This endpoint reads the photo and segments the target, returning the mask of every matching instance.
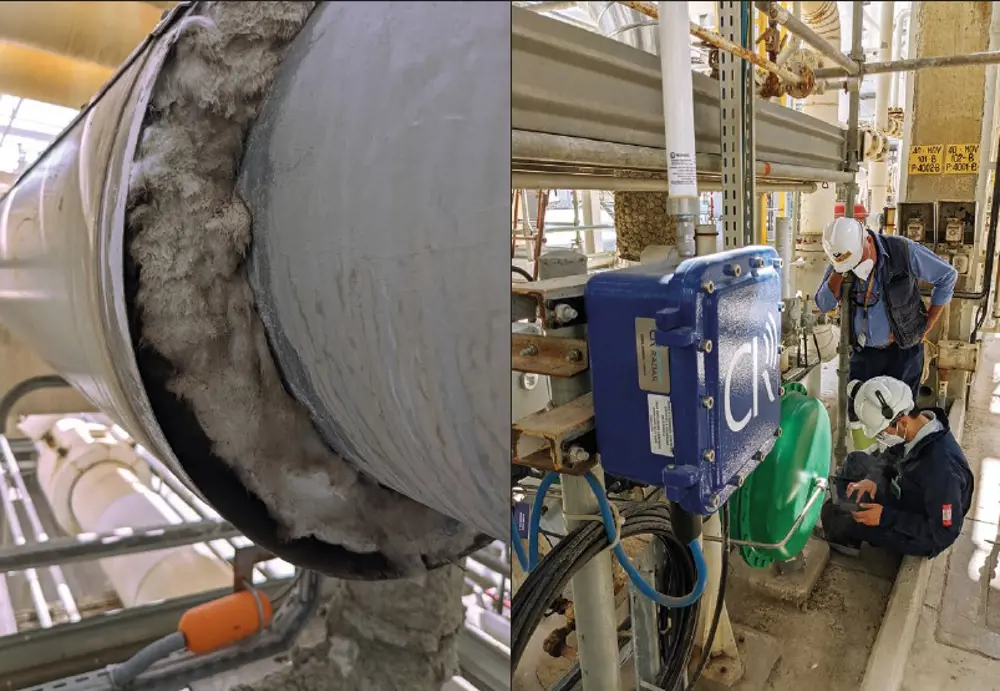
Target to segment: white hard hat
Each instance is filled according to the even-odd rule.
[[[825,228],[822,241],[823,248],[835,271],[839,273],[845,273],[856,267],[862,259],[866,231],[858,221],[852,218],[841,217],[836,219]]]
[[[853,412],[859,422],[864,433],[870,438],[875,438],[888,427],[892,425],[903,415],[913,411],[914,401],[910,387],[900,380],[887,376],[878,376],[859,384],[856,380],[849,383],[848,388],[853,400]]]

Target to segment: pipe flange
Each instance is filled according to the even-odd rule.
[[[805,64],[801,64],[791,70],[802,78],[802,82],[798,84],[785,83],[785,91],[794,98],[799,99],[805,98],[812,94],[816,87],[816,80],[814,72],[812,68]]]

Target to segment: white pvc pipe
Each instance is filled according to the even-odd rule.
[[[62,528],[69,534],[108,532],[123,528],[139,529],[163,525],[178,519],[161,497],[150,490],[142,478],[149,478],[149,468],[133,449],[117,440],[105,426],[73,418],[57,418],[53,416],[30,416],[20,427],[35,442],[39,452],[37,471],[39,484]],[[227,587],[232,583],[232,569],[201,544],[102,559],[101,566],[125,607],[130,607]]]
[[[690,52],[689,21],[688,2],[660,3],[660,15],[658,27],[663,88],[662,92],[665,130],[668,183],[667,212],[677,220],[677,249],[682,258],[695,256],[695,227],[699,206],[695,143],[693,85]]]
[[[662,3],[660,10],[659,32],[661,49],[660,56],[662,70],[665,131],[668,181],[668,195],[675,197],[697,197],[698,189],[696,174],[693,99],[683,96],[694,91],[691,66],[688,9],[688,2]]]
[[[702,650],[706,644],[718,597],[720,593],[722,560],[722,526],[720,516],[716,512],[704,521],[703,528],[702,548],[707,568],[707,582],[699,613],[697,640]],[[727,608],[724,603],[710,653],[714,657],[723,656],[731,661],[739,661],[740,656]]]

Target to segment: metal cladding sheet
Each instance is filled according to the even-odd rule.
[[[167,22],[93,101],[93,106],[83,111],[0,201],[0,320],[16,337],[31,348],[99,408],[125,427],[130,434],[184,476],[164,439],[149,405],[133,354],[124,297],[123,254],[123,216],[130,164],[150,94],[164,60],[176,38],[176,23]]]
[[[306,405],[326,441],[349,461],[381,483],[492,536],[509,532],[509,306],[508,238],[494,227],[497,218],[509,213],[510,97],[507,88],[486,75],[504,75],[509,68],[509,6],[499,3],[393,3],[323,3],[284,58],[275,86],[251,133],[243,163],[241,190],[255,217],[250,275],[259,311],[288,389]]]

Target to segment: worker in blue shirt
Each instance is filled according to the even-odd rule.
[[[843,502],[826,502],[821,513],[824,537],[835,548],[857,548],[863,542],[907,555],[934,557],[949,547],[958,537],[973,499],[974,478],[964,453],[949,429],[946,414],[940,409],[916,409],[909,385],[891,377],[879,376],[862,383],[854,381],[849,384],[849,412],[868,436],[874,438],[883,449],[897,447],[903,450],[894,461],[859,452],[849,454],[839,476],[834,479],[848,499],[857,502],[858,506],[848,506]]]
[[[831,263],[815,296],[816,305],[823,312],[832,312],[839,302],[844,275],[850,271],[856,276],[851,289],[848,324],[852,349],[849,378],[863,381],[881,375],[891,376],[906,383],[916,399],[923,372],[923,338],[935,325],[943,309],[952,299],[958,271],[925,246],[900,236],[878,235],[866,229],[855,219],[837,218],[825,229],[823,239],[824,250]],[[929,308],[925,306],[920,290],[919,282],[930,283],[933,287]]]

